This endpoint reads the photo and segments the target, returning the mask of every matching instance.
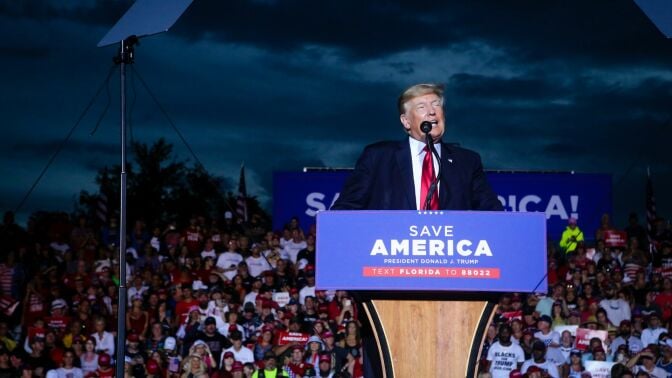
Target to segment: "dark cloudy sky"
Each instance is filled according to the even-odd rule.
[[[672,215],[671,137],[672,93],[672,46],[631,0],[521,1],[365,1],[196,0],[170,32],[141,40],[135,67],[165,107],[209,172],[236,181],[240,164],[245,160],[249,192],[270,206],[272,172],[310,166],[351,167],[364,145],[380,139],[404,138],[394,106],[400,90],[416,82],[439,82],[447,84],[448,139],[481,152],[487,169],[576,171],[613,174],[615,211],[620,223],[631,209],[643,214],[646,165],[652,169],[660,214]],[[0,210],[14,209],[105,78],[116,48],[94,46],[133,2],[84,0],[0,1],[0,67],[3,76],[0,97],[3,136],[0,141]],[[118,163],[118,79],[110,85],[111,107],[96,134],[90,135],[108,100],[104,91],[20,212],[23,216],[37,209],[71,209],[80,190],[97,191],[93,179],[99,167]],[[128,98],[135,98],[131,119],[133,140],[150,143],[162,136],[174,145],[179,158],[194,160],[136,78]]]

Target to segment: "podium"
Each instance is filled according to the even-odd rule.
[[[320,290],[348,290],[353,292],[361,303],[366,322],[370,328],[375,347],[367,349],[365,357],[375,361],[376,377],[475,377],[486,330],[494,315],[496,298],[499,292],[545,292],[547,288],[546,275],[546,222],[544,213],[465,212],[461,211],[327,211],[317,215],[317,258],[316,287]]]

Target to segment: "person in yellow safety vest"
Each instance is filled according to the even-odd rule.
[[[564,231],[563,231],[559,246],[564,250],[566,254],[573,252],[577,247],[578,243],[584,241],[584,237],[583,233],[577,225],[577,219],[571,216],[568,221],[568,225]]]

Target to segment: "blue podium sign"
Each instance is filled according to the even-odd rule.
[[[546,219],[543,213],[472,212],[466,211],[327,211],[317,214],[317,258],[316,287],[321,290],[334,289],[357,290],[404,290],[461,291],[547,292],[546,231]]]

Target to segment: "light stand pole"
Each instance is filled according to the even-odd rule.
[[[114,62],[120,66],[121,149],[120,199],[119,272],[118,309],[116,351],[116,378],[124,378],[125,354],[127,292],[126,261],[126,231],[127,221],[126,217],[127,199],[126,144],[126,66],[134,63],[134,47],[138,42],[140,37],[149,36],[167,31],[187,9],[193,0],[136,0],[129,9],[106,34],[96,46],[102,47],[119,43],[120,47]]]

